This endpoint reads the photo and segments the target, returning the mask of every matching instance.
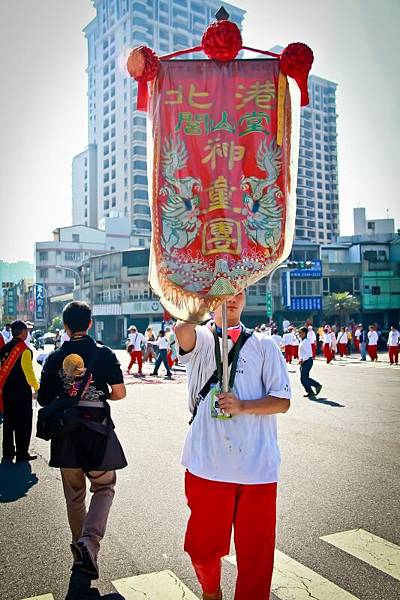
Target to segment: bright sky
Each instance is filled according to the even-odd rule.
[[[53,228],[71,224],[71,158],[87,146],[87,127],[86,78],[87,54],[86,41],[81,30],[95,15],[91,0],[0,0],[0,22],[3,26],[0,38],[0,62],[1,76],[0,113],[2,117],[0,140],[0,195],[2,222],[0,241],[0,258],[7,261],[32,260],[34,241],[50,239]],[[337,82],[339,183],[341,234],[352,234],[352,207],[366,206],[368,218],[394,217],[400,227],[400,205],[398,188],[400,129],[398,110],[400,102],[400,80],[398,76],[398,27],[400,20],[400,2],[396,0],[289,0],[278,2],[263,0],[237,0],[236,4],[246,10],[243,37],[246,45],[267,49],[277,43],[284,45],[296,41],[304,41],[312,47],[315,55],[313,73]]]

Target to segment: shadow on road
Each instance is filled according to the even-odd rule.
[[[118,593],[114,593],[103,595],[101,595],[98,589],[91,587],[91,581],[84,574],[77,572],[73,572],[70,577],[69,588],[65,600],[125,600],[125,598]]]
[[[14,502],[20,498],[26,496],[30,488],[38,482],[38,478],[35,473],[31,473],[31,466],[28,462],[14,463],[10,461],[2,461],[0,465],[0,503]]]
[[[309,400],[315,402],[326,405],[334,407],[345,407],[345,405],[340,404],[334,401],[331,401],[326,398],[324,398],[310,397]]]

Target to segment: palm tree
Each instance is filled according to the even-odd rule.
[[[360,307],[360,301],[348,292],[340,292],[338,293],[332,293],[324,298],[324,312],[327,316],[332,315],[339,315],[341,323],[348,323],[350,316],[350,314],[358,312]]]

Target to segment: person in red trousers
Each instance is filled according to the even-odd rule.
[[[312,351],[312,356],[313,360],[315,360],[317,347],[316,335],[315,331],[313,329],[312,325],[308,325],[308,329],[307,338],[309,341],[311,345]]]
[[[324,327],[323,342],[323,353],[327,363],[328,365],[332,360],[333,356],[332,351],[332,335],[333,337],[335,333],[331,332],[329,325]]]
[[[341,357],[346,356],[347,354],[347,347],[348,339],[346,329],[345,327],[341,327],[341,328],[337,335],[337,345],[340,356]]]
[[[128,351],[130,355],[130,362],[127,370],[127,374],[130,374],[130,371],[134,363],[137,362],[138,366],[138,375],[143,376],[142,368],[143,364],[143,356],[141,348],[143,344],[146,348],[147,341],[144,335],[137,330],[136,326],[130,326],[128,330],[128,340],[129,345],[128,347]]]
[[[286,362],[291,364],[292,363],[293,355],[293,336],[294,338],[292,331],[285,331],[283,335],[283,342]]]
[[[392,325],[389,332],[388,341],[388,348],[390,364],[392,365],[394,364],[398,365],[400,335],[399,331]]]
[[[229,350],[233,349],[231,372],[230,392],[220,393],[220,370],[216,370],[217,363],[221,365],[220,339],[222,316],[220,307],[215,310],[215,323],[200,326],[178,321],[175,331],[179,346],[180,361],[188,366],[189,405],[193,415],[182,453],[182,464],[186,467],[185,490],[190,513],[185,539],[185,550],[189,554],[203,593],[202,600],[221,600],[221,558],[229,553],[232,528],[233,527],[237,561],[237,577],[234,600],[267,600],[270,596],[275,544],[276,499],[279,463],[276,423],[276,413],[284,413],[289,409],[291,393],[287,367],[278,346],[272,338],[246,330],[239,320],[246,300],[243,292],[227,300]]]
[[[369,325],[368,338],[368,343],[367,350],[370,358],[372,362],[374,361],[378,361],[377,347],[378,341],[378,334],[373,325]]]

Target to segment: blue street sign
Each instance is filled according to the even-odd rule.
[[[43,320],[45,317],[45,295],[44,284],[38,282],[35,287],[35,318],[38,320]]]
[[[292,296],[290,304],[290,310],[298,310],[302,311],[311,310],[322,310],[322,296]]]

